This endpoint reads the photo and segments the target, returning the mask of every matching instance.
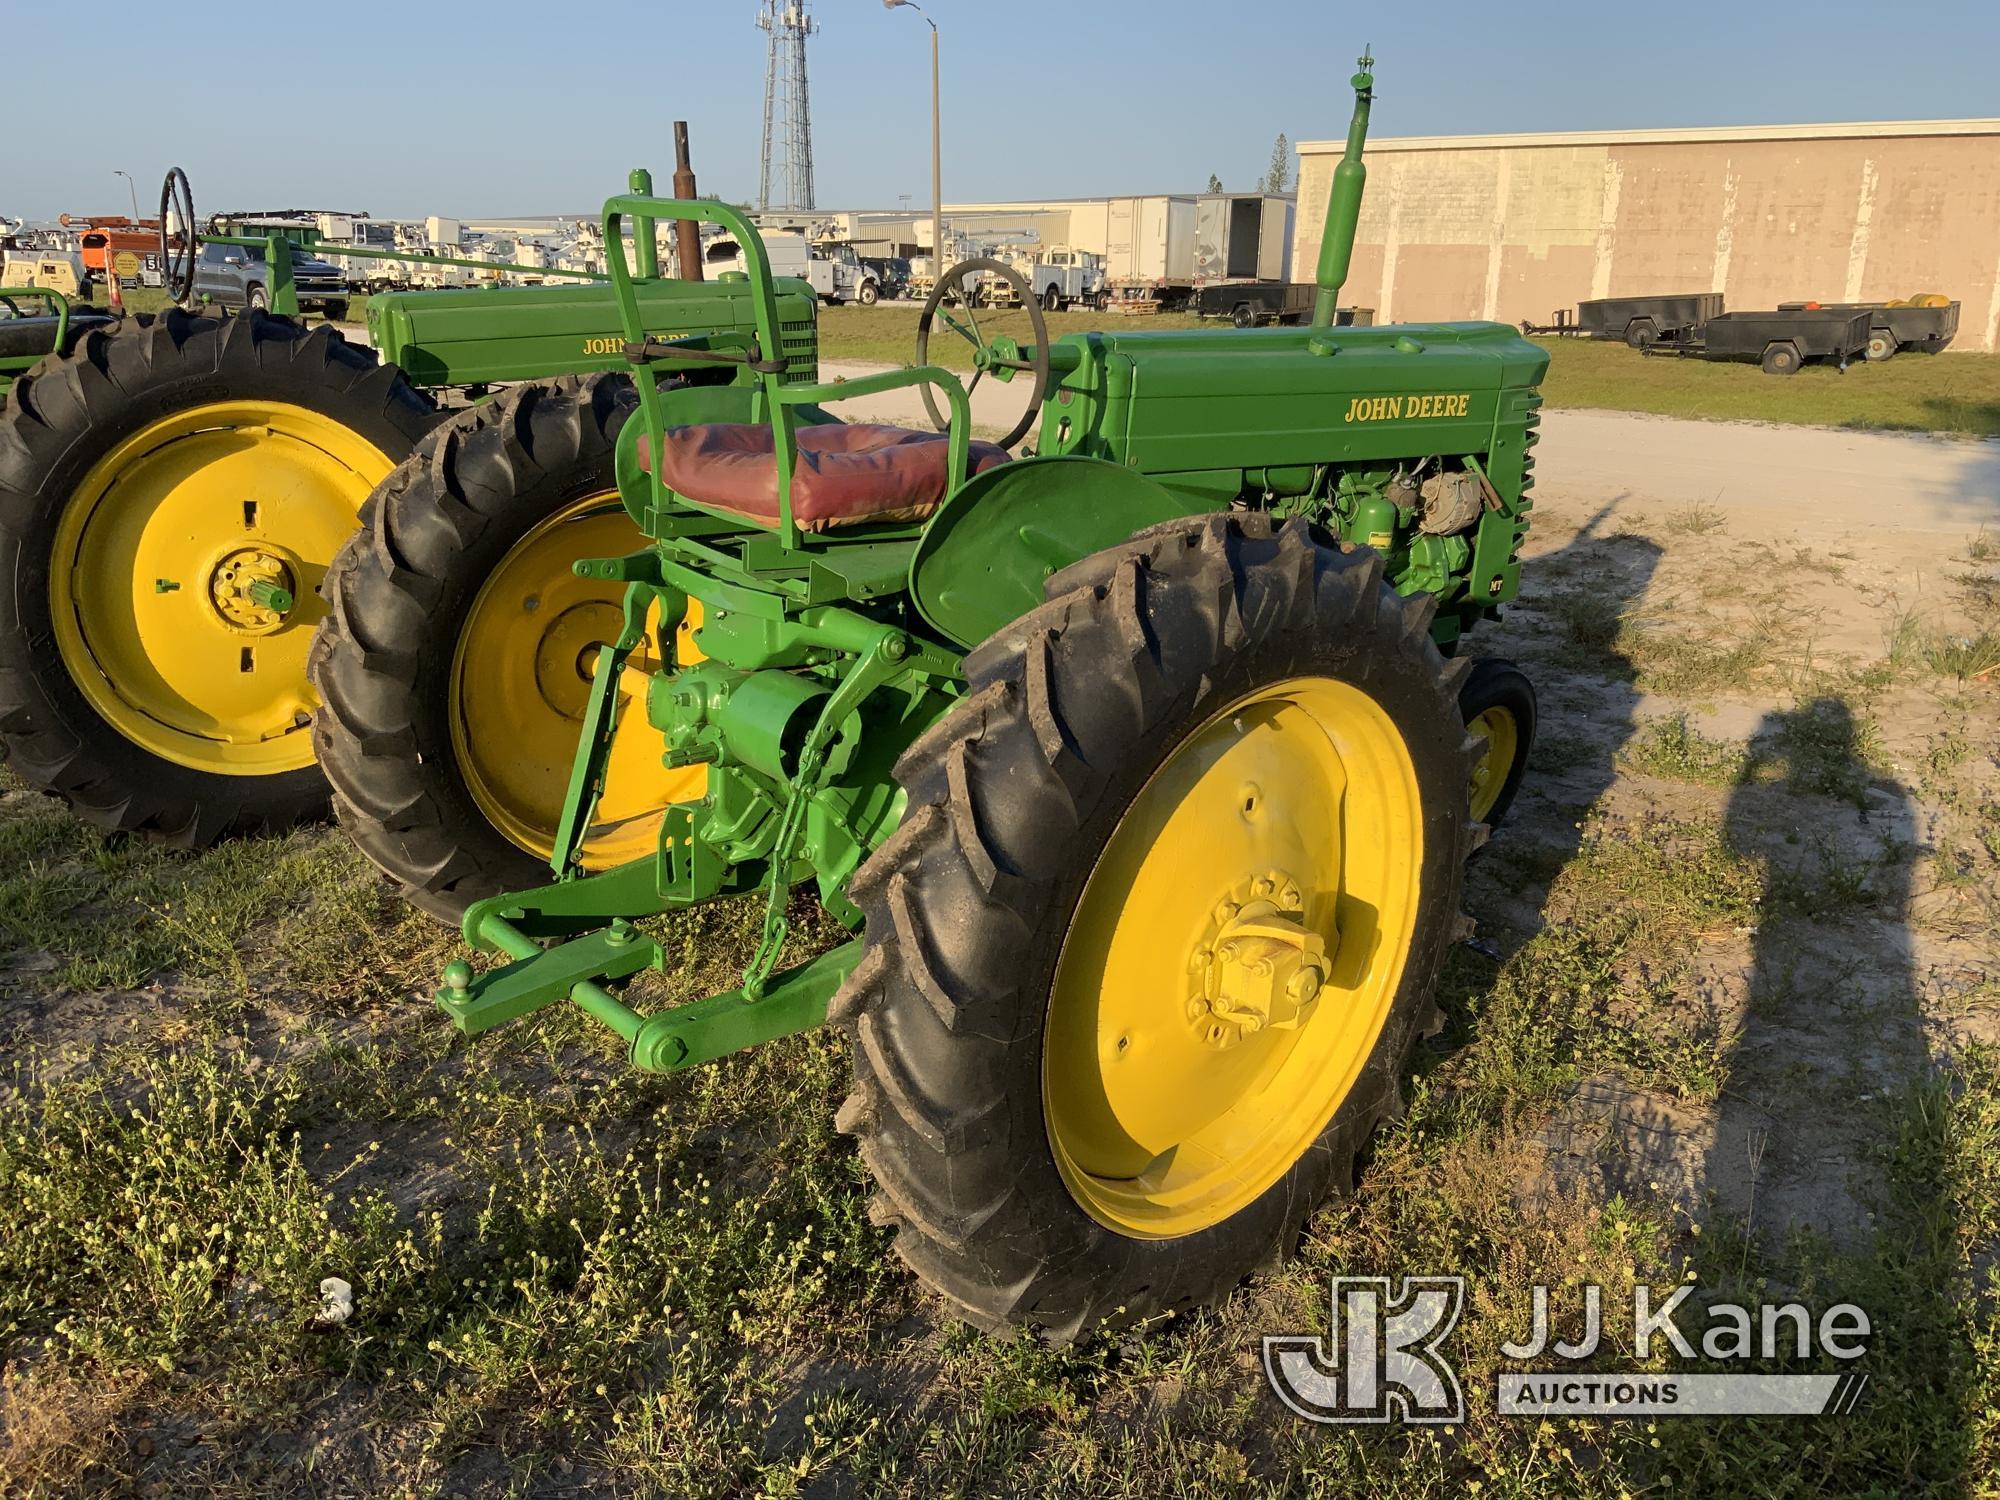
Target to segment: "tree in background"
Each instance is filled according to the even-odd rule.
[[[1275,141],[1269,168],[1260,189],[1268,194],[1281,194],[1287,191],[1291,172],[1291,150],[1288,138],[1282,131]]]
[[[1209,177],[1206,192],[1213,194],[1224,192],[1223,184],[1219,176],[1212,173]]]

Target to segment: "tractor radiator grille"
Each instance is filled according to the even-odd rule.
[[[815,322],[809,318],[802,321],[780,323],[779,339],[786,360],[787,370],[785,381],[792,384],[814,384],[817,378],[816,339]]]
[[[1539,441],[1540,410],[1542,399],[1539,393],[1531,393],[1524,402],[1523,421],[1524,429],[1521,490],[1524,496],[1532,488],[1535,463],[1533,450]]]

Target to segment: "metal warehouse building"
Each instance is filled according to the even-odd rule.
[[[1941,291],[1963,304],[1956,349],[2000,350],[2000,119],[1387,139],[1367,145],[1369,179],[1345,301],[1376,308],[1378,321],[1478,318],[1548,322],[1554,310],[1594,297],[1720,290],[1731,308],[1752,309],[1791,300],[1862,301]],[[1302,142],[1300,197],[1293,262],[1305,276],[1315,264],[1331,174],[1344,142]]]

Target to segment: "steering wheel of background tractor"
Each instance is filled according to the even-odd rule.
[[[191,188],[183,169],[175,167],[169,170],[163,182],[159,214],[160,264],[165,287],[172,300],[183,307],[189,306],[193,296],[194,269],[198,252]],[[173,241],[177,232],[180,243],[177,250]]]
[[[1010,382],[1017,371],[1033,372],[1032,387],[1020,418],[999,444],[1011,450],[1029,431],[1048,389],[1050,373],[1048,331],[1041,307],[1024,277],[1002,262],[980,257],[955,265],[936,284],[920,315],[916,340],[916,363],[926,365],[930,335],[935,321],[940,321],[973,347],[974,372],[966,387],[968,397],[988,371],[1000,382]],[[1013,285],[1015,300],[1030,317],[1033,345],[1025,352],[1020,342],[1004,334],[989,341],[980,329],[975,307],[982,277],[996,276]],[[929,385],[918,386],[934,428],[945,431],[950,425]]]

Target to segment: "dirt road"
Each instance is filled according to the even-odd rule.
[[[2000,522],[2000,442],[1746,423],[1721,423],[1593,411],[1559,411],[1545,414],[1537,459],[1541,489],[1564,494],[1614,496],[1679,504],[1712,504],[1776,533],[1960,532]]]

